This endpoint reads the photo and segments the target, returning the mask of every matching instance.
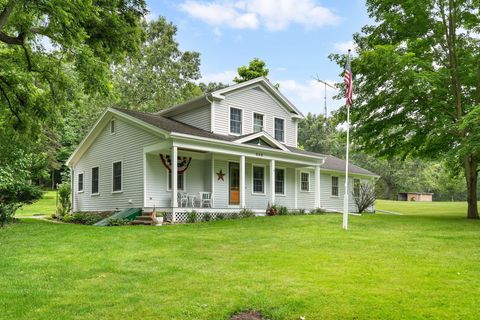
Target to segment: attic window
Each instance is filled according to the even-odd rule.
[[[113,118],[110,122],[110,134],[113,134],[111,135],[115,134],[115,121]]]

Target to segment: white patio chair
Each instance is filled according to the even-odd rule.
[[[213,196],[211,192],[200,192],[200,207],[206,207],[213,208]]]
[[[178,202],[181,208],[182,207],[186,207],[188,204],[188,194],[185,192],[177,192],[177,196]]]

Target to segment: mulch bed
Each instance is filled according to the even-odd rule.
[[[231,316],[230,319],[231,320],[267,320],[263,316],[259,311],[242,311]]]

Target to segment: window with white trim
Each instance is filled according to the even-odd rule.
[[[112,191],[114,192],[118,192],[122,191],[122,162],[120,161],[113,163],[112,178],[112,186],[113,184]]]
[[[110,122],[110,134],[115,134],[116,127],[115,125],[115,121],[113,118]]]
[[[335,176],[332,176],[331,182],[332,180],[331,187],[331,195],[334,196],[338,196],[339,192],[339,178]]]
[[[354,197],[359,197],[360,193],[360,179],[356,178],[354,178],[353,181],[353,189]]]
[[[84,173],[79,173],[78,176],[77,187],[77,191],[79,192],[83,192],[84,184]]]
[[[253,193],[264,193],[264,188],[265,182],[264,184],[265,176],[265,168],[261,166],[253,166]]]
[[[275,193],[278,194],[285,194],[285,169],[275,169]]]
[[[94,167],[93,169],[92,167],[91,184],[91,194],[98,194],[99,192],[99,167]]]
[[[264,116],[263,114],[255,113],[253,115],[253,131],[254,133],[263,131],[264,125]]]
[[[285,126],[284,119],[278,118],[274,118],[274,135],[275,139],[281,142],[284,142],[285,134]]]
[[[239,134],[243,133],[242,132],[242,110],[240,109],[231,107],[230,110],[230,133]]]
[[[184,190],[184,173],[178,173],[177,176],[177,190]],[[168,173],[168,190],[171,190],[172,188],[172,174],[170,170]]]
[[[302,191],[306,191],[306,192],[310,191],[310,174],[307,172],[301,172],[301,177],[300,181],[301,183],[300,190]]]

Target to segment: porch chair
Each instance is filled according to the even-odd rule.
[[[207,207],[212,208],[213,206],[213,196],[211,192],[200,192],[200,207]]]
[[[188,194],[185,192],[177,192],[177,199],[180,206],[181,207],[187,207],[188,203]]]

